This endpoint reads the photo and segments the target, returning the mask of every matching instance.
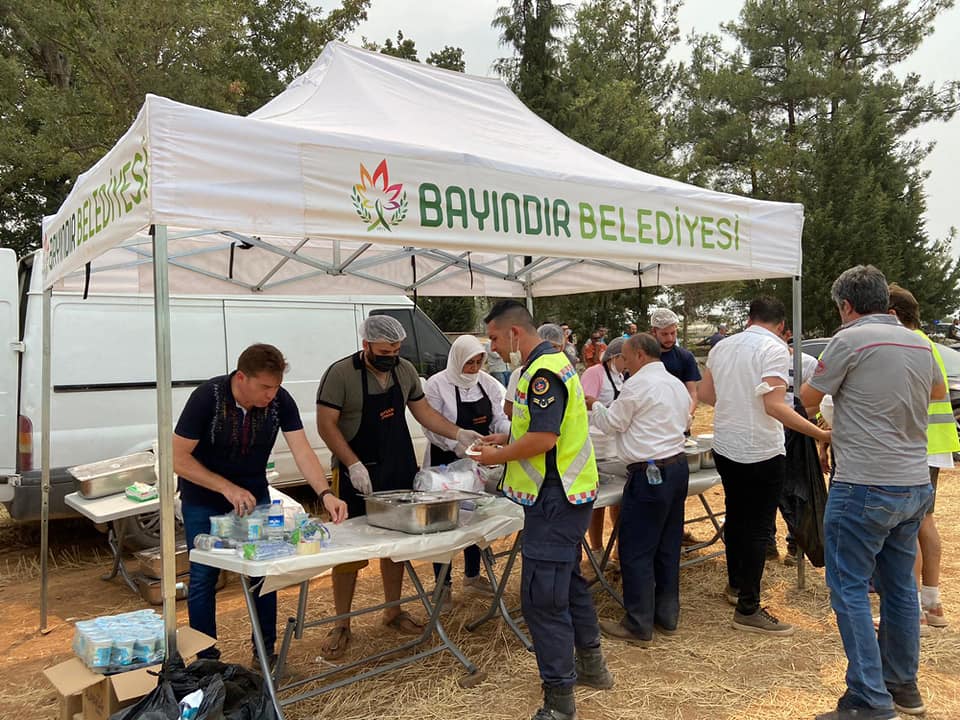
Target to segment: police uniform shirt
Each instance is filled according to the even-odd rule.
[[[567,401],[567,393],[566,386],[556,374],[546,369],[540,369],[531,378],[527,392],[527,402],[530,415],[530,424],[527,432],[545,432],[559,436]],[[556,483],[560,484],[561,480],[556,461],[556,447],[546,453],[546,470],[544,478],[544,485]],[[524,371],[542,355],[559,352],[549,342],[543,341],[531,352],[524,367]]]

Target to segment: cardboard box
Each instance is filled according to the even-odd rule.
[[[83,720],[107,720],[117,711],[134,703],[157,686],[157,677],[149,673],[159,670],[159,664],[109,676],[105,676],[92,671],[78,658],[71,659],[45,670],[44,674],[61,696],[61,709],[64,713],[74,698],[82,696],[82,707],[81,716]],[[186,659],[215,644],[215,639],[188,627],[177,629],[178,651]],[[67,718],[72,717],[76,720],[76,715],[61,716]]]
[[[82,693],[78,693],[67,695],[61,695],[59,699],[60,700],[58,720],[74,720],[78,716],[82,717]]]

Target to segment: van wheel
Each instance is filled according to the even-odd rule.
[[[158,511],[120,519],[116,521],[116,530],[122,550],[133,552],[148,548],[158,547],[161,541],[160,534],[161,523],[159,510]],[[182,525],[179,520],[175,520],[175,534],[182,534]]]

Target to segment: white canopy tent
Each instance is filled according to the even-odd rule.
[[[649,285],[782,277],[794,277],[794,331],[800,336],[799,289],[803,211],[799,204],[766,202],[710,191],[631,169],[575,143],[530,112],[499,80],[464,75],[331,43],[309,70],[270,103],[248,117],[236,117],[149,95],[131,128],[95,166],[79,177],[61,209],[43,222],[45,308],[44,399],[42,457],[44,498],[49,486],[49,298],[53,289],[143,293],[155,296],[164,608],[169,648],[175,645],[171,438],[169,294],[273,293],[279,295],[400,292],[436,295],[544,296]],[[44,519],[42,625],[46,625],[46,523]]]

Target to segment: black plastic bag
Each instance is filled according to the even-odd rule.
[[[157,688],[134,705],[111,716],[111,720],[179,720],[179,700],[199,689],[203,690],[204,697],[195,720],[276,720],[276,713],[260,675],[244,667],[211,660],[198,660],[186,668],[178,655],[164,663],[159,675],[160,680]]]
[[[790,511],[784,515],[789,516],[792,522],[791,531],[795,542],[815,567],[823,567],[825,547],[823,521],[827,497],[827,491],[820,465],[816,442],[811,438],[798,432],[790,432],[786,439],[786,476],[781,495],[781,503]],[[806,418],[801,406],[796,410]]]

